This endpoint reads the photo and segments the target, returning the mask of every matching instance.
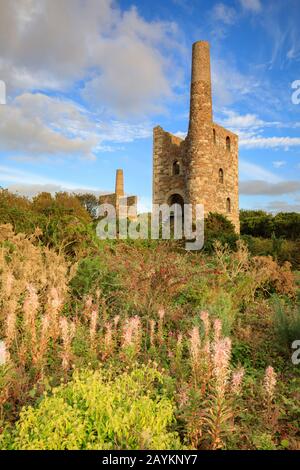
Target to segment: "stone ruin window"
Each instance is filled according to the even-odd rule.
[[[224,172],[222,168],[220,168],[219,171],[219,183],[222,184],[224,183]]]
[[[213,141],[215,145],[216,143],[216,132],[214,128],[213,130]]]
[[[181,175],[180,174],[180,163],[178,161],[174,161],[173,164],[172,168],[172,172],[173,176]]]
[[[230,138],[228,135],[226,138],[226,147],[227,151],[230,151],[231,147],[231,143]]]
[[[226,203],[226,209],[227,213],[231,213],[231,199],[229,198],[227,198]]]

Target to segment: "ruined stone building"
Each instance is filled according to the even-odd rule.
[[[131,208],[132,214],[130,218],[135,219],[137,216],[137,196],[129,196],[125,195],[124,188],[124,175],[122,169],[117,169],[116,174],[115,193],[107,194],[99,196],[99,204],[109,204],[113,205],[116,209],[118,215],[119,208],[121,203],[125,205],[129,208]]]
[[[177,203],[181,205],[186,204],[203,204],[206,216],[209,212],[218,212],[228,217],[239,233],[238,165],[238,136],[217,124],[213,121],[212,102],[212,96],[209,43],[205,41],[200,41],[193,44],[190,102],[190,113],[188,133],[184,140],[165,131],[159,126],[154,128],[153,165],[153,204],[160,204],[166,203],[171,204]]]

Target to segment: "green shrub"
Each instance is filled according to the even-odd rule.
[[[233,224],[224,216],[220,214],[216,213],[209,213],[205,220],[205,237],[204,250],[207,252],[212,253],[214,250],[213,246],[215,241],[218,240],[223,244],[227,244],[231,248],[235,248],[238,237],[235,231]]]
[[[94,292],[97,288],[101,288],[102,292],[104,295],[116,289],[116,273],[109,271],[103,260],[99,257],[87,258],[81,260],[76,274],[70,283],[72,295],[78,298],[82,298],[89,293]]]
[[[28,407],[22,410],[19,421],[11,432],[7,431],[3,434],[1,447],[5,449],[24,450],[56,450],[85,449],[177,449],[182,448],[177,434],[168,430],[174,420],[174,406],[167,394],[162,375],[155,369],[145,366],[141,366],[130,373],[124,372],[116,378],[112,378],[112,373],[99,370],[95,372],[87,371],[74,373],[72,381],[53,390],[51,395],[44,397],[36,408]]]
[[[290,355],[291,349],[291,345],[294,340],[300,339],[300,307],[296,305],[292,307],[288,305],[282,300],[277,297],[274,297],[273,307],[274,309],[274,325],[275,331],[277,335],[278,341],[280,346],[286,349]]]

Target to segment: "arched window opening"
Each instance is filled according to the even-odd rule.
[[[224,173],[223,169],[220,168],[219,171],[219,183],[223,184],[224,182]]]
[[[227,151],[230,151],[231,147],[231,143],[230,138],[228,135],[226,138],[226,147]]]
[[[213,130],[213,141],[215,145],[216,143],[216,132],[214,128]]]
[[[180,175],[180,165],[178,161],[175,161],[173,162],[172,173],[174,176],[179,175]]]
[[[231,213],[231,199],[229,198],[227,198],[226,203],[226,209],[227,213]]]

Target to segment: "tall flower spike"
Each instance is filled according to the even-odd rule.
[[[274,397],[275,387],[277,382],[276,375],[276,374],[273,367],[269,365],[266,369],[264,379],[264,391],[267,398],[267,399],[271,401]]]
[[[201,343],[200,339],[199,328],[195,326],[195,327],[192,328],[190,335],[190,352],[193,365],[197,365],[198,362],[200,357],[200,349]]]
[[[155,329],[156,323],[152,318],[150,321],[150,344],[153,348],[155,341]]]
[[[94,346],[95,336],[96,336],[97,322],[98,313],[97,310],[93,309],[90,320],[90,336],[92,348]]]
[[[239,395],[239,394],[241,390],[242,383],[245,371],[244,372],[244,368],[241,368],[237,370],[232,374],[231,385],[231,392],[235,395]]]
[[[0,366],[2,366],[6,364],[9,360],[10,356],[5,343],[4,341],[0,341]]]
[[[222,324],[221,320],[217,319],[214,322],[214,339],[216,343],[219,339],[220,339],[222,330]]]
[[[205,336],[207,339],[209,336],[210,330],[210,326],[209,313],[207,311],[203,311],[200,313],[200,317],[202,321],[204,326]]]

